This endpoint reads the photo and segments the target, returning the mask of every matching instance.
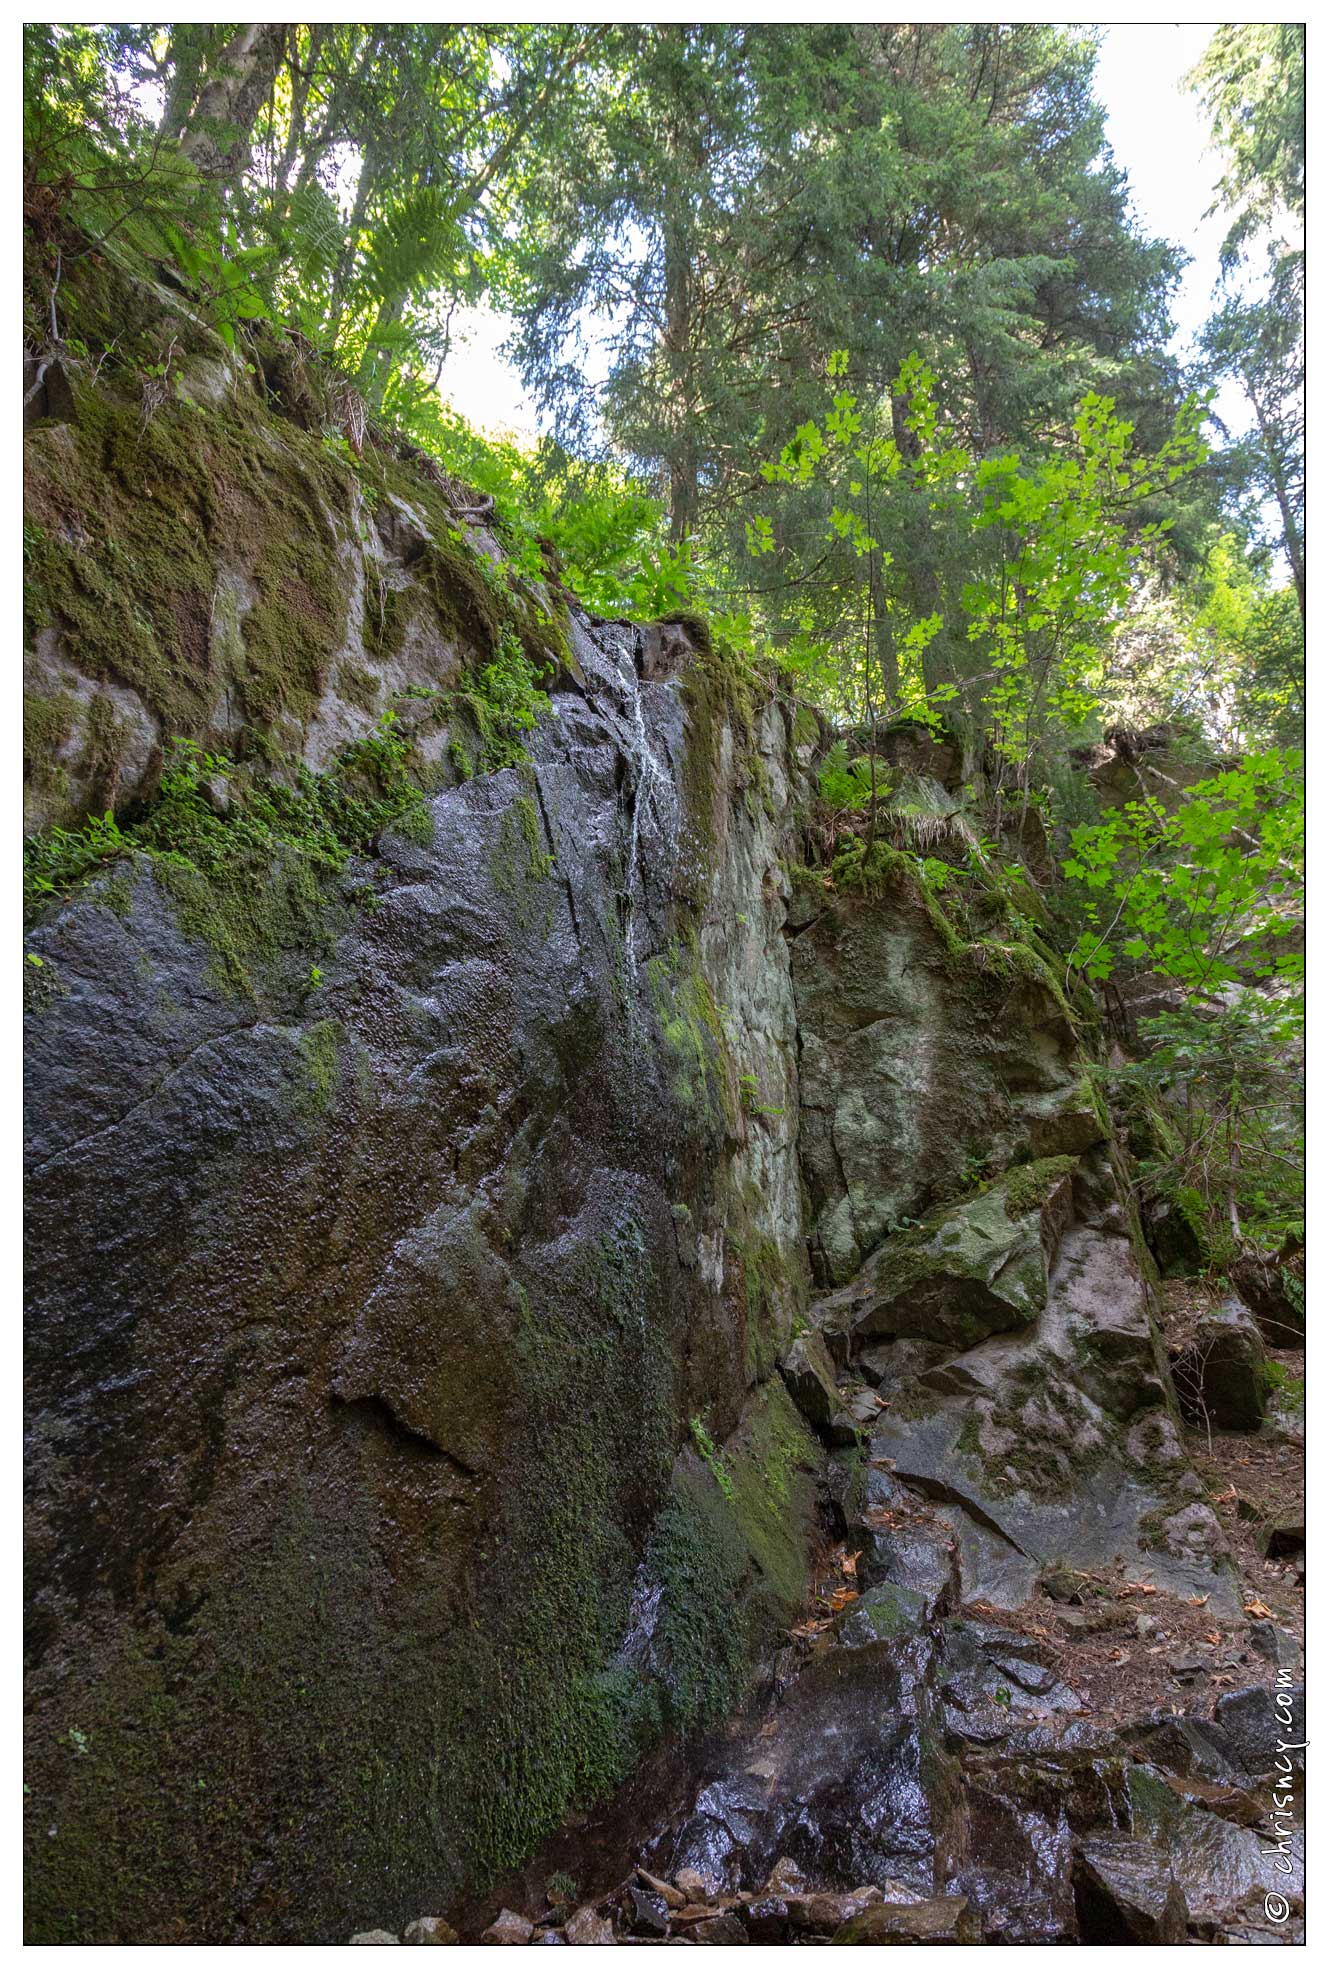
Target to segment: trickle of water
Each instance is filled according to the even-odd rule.
[[[654,823],[658,854],[666,861],[673,850],[677,800],[671,771],[656,756],[645,719],[641,684],[633,661],[628,684],[633,756],[635,767],[627,858],[627,886],[624,931],[625,961],[630,992],[635,991],[637,976],[636,919],[638,902],[646,904],[642,866],[643,826]],[[669,870],[662,865],[660,874],[667,877]]]
[[[629,838],[627,876],[627,907],[625,929],[625,947],[629,981],[635,986],[637,973],[635,927],[635,904],[639,891],[644,901],[644,888],[640,867],[641,820],[644,805],[649,818],[650,803],[657,770],[646,729],[641,699],[640,683],[634,672],[631,707],[637,774],[633,796]]]

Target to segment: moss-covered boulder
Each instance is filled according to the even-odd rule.
[[[864,1338],[896,1337],[943,1343],[962,1351],[990,1334],[1030,1325],[1047,1301],[1049,1268],[1070,1214],[1072,1158],[1050,1158],[1014,1169],[970,1200],[936,1211],[920,1226],[888,1240],[844,1295],[854,1333]]]

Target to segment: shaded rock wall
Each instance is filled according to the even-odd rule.
[[[466,1877],[519,1858],[570,1809],[613,1784],[662,1730],[694,1726],[733,1700],[763,1639],[798,1606],[815,1516],[808,1475],[819,1453],[770,1370],[805,1296],[794,1137],[793,1030],[776,848],[794,768],[779,707],[740,707],[719,661],[701,653],[688,677],[641,682],[648,645],[635,628],[576,622],[574,660],[533,738],[531,765],[476,777],[432,797],[428,841],[389,836],[329,896],[330,951],[290,950],[236,998],[146,863],[85,889],[28,939],[44,964],[29,1034],[30,1924],[39,1939],[200,1939],[337,1936],[362,1906],[450,1899]],[[715,801],[697,813],[683,766],[689,722]]]

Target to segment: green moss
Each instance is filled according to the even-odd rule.
[[[821,735],[822,725],[820,716],[814,708],[804,703],[799,703],[795,710],[792,733],[794,746],[801,748],[817,743]]]
[[[300,768],[292,784],[254,780],[217,755],[203,755],[187,741],[176,744],[162,777],[159,796],[142,820],[123,830],[95,815],[76,833],[55,828],[30,840],[25,849],[25,899],[32,912],[114,858],[144,853],[172,901],[183,932],[210,947],[215,975],[226,990],[252,996],[261,978],[278,972],[290,952],[316,956],[329,947],[334,925],[346,911],[333,895],[335,880],[353,852],[368,853],[388,826],[424,832],[432,823],[410,769],[410,751],[388,713],[377,732],[346,748],[332,770],[319,776]],[[224,814],[215,811],[207,789],[214,779],[227,780],[230,801]]]
[[[347,472],[304,433],[287,426],[278,445],[265,436],[260,405],[210,408],[202,413],[170,401],[145,426],[138,403],[79,384],[73,424],[31,434],[26,451],[26,624],[29,635],[52,622],[83,672],[131,684],[165,731],[196,734],[220,692],[232,687],[249,723],[261,730],[310,713],[345,631],[349,576],[326,514],[347,504]],[[218,579],[223,570],[237,570],[252,589],[252,606],[231,609]]]
[[[1083,1007],[1078,1013],[1074,1010],[1049,960],[1026,942],[1003,942],[992,939],[980,939],[967,947],[967,954],[983,968],[1004,979],[1030,984],[1046,993],[1058,1007],[1072,1033],[1077,1035],[1082,1032],[1085,1023]],[[1090,1001],[1090,1017],[1097,1017]]]
[[[667,1717],[674,1727],[686,1733],[718,1719],[740,1696],[753,1655],[789,1625],[802,1603],[808,1583],[808,1556],[815,1525],[814,1473],[820,1456],[779,1381],[768,1382],[741,1429],[725,1448],[727,1492],[697,1465],[679,1467],[672,1495],[658,1520],[647,1555],[648,1570],[661,1589],[658,1632],[666,1665]]]
[[[908,1420],[921,1420],[938,1413],[945,1406],[943,1397],[934,1390],[927,1388],[917,1378],[909,1377],[901,1380],[891,1391],[891,1413],[893,1418]]]
[[[725,1123],[731,1130],[737,1126],[738,1104],[728,1043],[719,1011],[694,949],[683,940],[674,944],[668,955],[649,960],[645,968],[651,999],[671,1066],[673,1094],[682,1107],[705,1116],[717,1126]]]
[[[320,1116],[329,1112],[335,1100],[340,1074],[340,1048],[342,1029],[334,1019],[324,1019],[302,1032],[298,1042],[303,1068],[303,1084],[300,1090],[300,1105],[312,1115]]]
[[[381,687],[381,680],[374,672],[344,658],[338,667],[336,684],[342,694],[361,709],[372,715],[377,709]]]
[[[927,1602],[922,1594],[909,1588],[888,1583],[871,1588],[858,1605],[856,1613],[865,1619],[876,1638],[885,1641],[897,1639],[917,1633],[925,1620]]]
[[[733,1485],[723,1460],[700,1417],[693,1416],[690,1423],[690,1430],[695,1445],[723,1494],[729,1501],[733,1501]]]
[[[331,947],[331,931],[326,909],[327,897],[317,869],[296,852],[278,850],[275,857],[239,857],[222,870],[205,871],[183,858],[154,857],[153,874],[170,899],[182,934],[210,949],[212,972],[223,989],[237,996],[253,996],[260,982],[272,980],[280,971],[287,953],[322,955]]]
[[[535,801],[526,793],[515,797],[502,816],[493,862],[494,885],[499,892],[513,899],[521,899],[528,885],[542,883],[554,869],[554,856],[546,850],[543,826]]]
[[[698,653],[682,674],[682,696],[687,715],[688,739],[683,761],[683,793],[685,810],[695,850],[692,872],[693,900],[702,901],[709,890],[715,844],[720,837],[723,805],[730,792],[760,791],[765,769],[756,746],[756,721],[759,701],[765,687],[748,661],[732,649],[717,647],[701,619],[683,616],[668,619],[680,621],[698,645]],[[730,782],[720,768],[723,735],[726,725],[732,734],[732,761]]]
[[[836,890],[876,899],[892,892],[910,895],[920,903],[941,940],[945,952],[952,960],[964,957],[970,947],[956,929],[932,888],[923,877],[920,858],[880,840],[870,846],[855,838],[835,856],[830,872]]]
[[[955,1443],[956,1452],[961,1455],[975,1457],[981,1453],[981,1429],[980,1420],[976,1413],[970,1412],[965,1418]]]
[[[512,631],[506,629],[500,631],[492,660],[470,671],[452,700],[452,716],[468,724],[473,743],[469,746],[461,739],[467,766],[485,773],[528,764],[526,738],[548,709],[548,701],[537,685],[538,671]]]
[[[1004,1191],[1007,1216],[1014,1220],[1041,1208],[1060,1183],[1072,1174],[1077,1165],[1077,1157],[1064,1155],[1046,1158],[1014,1167],[1000,1181]]]
[[[326,687],[334,659],[345,642],[353,567],[337,517],[354,508],[357,482],[372,506],[390,492],[421,515],[430,537],[411,567],[409,585],[368,597],[364,634],[372,660],[399,652],[412,619],[421,614],[473,664],[463,689],[479,729],[474,751],[482,771],[517,760],[521,741],[509,728],[512,701],[497,703],[484,673],[512,640],[533,679],[569,656],[567,613],[509,564],[491,560],[454,516],[444,492],[418,468],[373,448],[359,462],[242,391],[201,409],[173,399],[143,421],[140,373],[111,359],[94,386],[78,381],[73,420],[33,430],[26,443],[25,634],[55,625],[71,658],[86,674],[131,685],[164,731],[200,737],[224,695],[243,715],[242,758],[297,748],[295,741]],[[67,269],[61,302],[75,314],[82,284],[99,293],[90,313],[115,315],[106,295],[120,287],[130,303],[142,295],[128,275],[84,257]],[[371,671],[343,661],[339,685],[353,702],[372,710],[379,687]],[[33,713],[34,755],[54,749],[39,707]],[[158,324],[171,305],[159,297],[153,304]],[[182,316],[172,325],[189,340]]]
[[[57,691],[47,694],[25,690],[23,697],[23,748],[25,777],[40,791],[56,791],[64,782],[66,774],[56,763],[56,756],[72,735],[77,719],[78,701],[71,692]]]

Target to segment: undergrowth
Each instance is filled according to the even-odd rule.
[[[28,841],[24,865],[24,908],[29,920],[50,901],[120,858],[143,854],[176,905],[182,928],[211,945],[222,980],[232,989],[252,989],[252,961],[273,955],[288,942],[321,945],[323,883],[343,870],[352,855],[368,853],[388,827],[418,839],[428,834],[429,819],[424,796],[412,773],[412,749],[388,711],[375,731],[346,748],[326,774],[298,766],[289,782],[241,776],[232,761],[183,738],[171,741],[156,800],[141,819],[121,827],[111,813],[91,817],[78,829],[51,828]]]

